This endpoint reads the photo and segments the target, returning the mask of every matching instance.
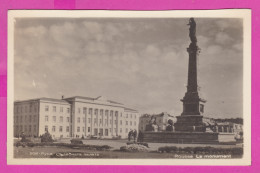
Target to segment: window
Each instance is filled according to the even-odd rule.
[[[78,123],[80,123],[80,117],[78,117],[77,120]]]
[[[63,112],[63,107],[60,107],[60,112]]]
[[[23,113],[23,107],[21,107],[21,113]]]
[[[37,110],[37,104],[35,104],[34,109],[35,113]]]
[[[95,109],[94,115],[98,115],[98,109]]]
[[[132,126],[132,121],[130,121],[130,126]]]
[[[34,115],[34,122],[36,122],[36,115]]]
[[[67,113],[70,113],[70,108],[67,108]]]
[[[78,109],[78,113],[80,114],[81,113],[81,109],[79,107]]]
[[[70,117],[67,117],[67,122],[70,122]]]
[[[120,120],[120,125],[122,125],[122,120]]]
[[[106,116],[108,116],[108,110],[106,110],[105,113]]]
[[[25,114],[27,111],[27,106],[25,106]]]
[[[25,114],[25,122],[27,122],[27,116]]]
[[[114,120],[115,125],[117,122],[117,120]]]
[[[46,124],[45,128],[45,132],[48,132],[48,126]]]
[[[32,105],[30,105],[29,108],[29,112],[32,112]]]
[[[90,132],[90,127],[88,127],[88,132]]]
[[[29,125],[29,132],[31,132],[32,128],[31,127],[33,126]]]
[[[95,124],[97,124],[97,118],[95,118],[94,121]]]
[[[63,122],[63,118],[64,117],[60,116],[60,122]]]
[[[63,131],[63,127],[61,125],[59,128],[59,132],[62,132]]]
[[[53,112],[56,112],[56,106],[53,106]]]
[[[89,109],[89,114],[92,115],[92,108]]]
[[[83,114],[86,114],[87,110],[87,108],[85,106],[83,109]]]
[[[53,116],[53,122],[56,122],[56,116]]]
[[[49,110],[49,106],[47,104],[45,107],[45,111],[48,112]]]
[[[99,123],[102,124],[102,119],[101,120],[100,118]]]
[[[126,121],[126,125],[128,125],[128,121]]]
[[[120,128],[120,133],[122,133],[122,128]]]
[[[20,118],[20,122],[23,122],[23,117],[21,116]]]
[[[77,127],[77,132],[80,132],[80,127]]]
[[[56,126],[52,126],[52,132],[55,132],[56,130]]]
[[[33,131],[36,132],[36,125],[34,125],[34,127]]]
[[[48,116],[45,116],[45,122],[48,122]]]
[[[66,132],[69,132],[69,126],[66,127]]]
[[[116,110],[115,114],[116,118],[118,116],[118,112]]]
[[[32,120],[32,116],[30,114],[29,116],[29,122],[33,121]]]

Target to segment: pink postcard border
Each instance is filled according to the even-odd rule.
[[[256,0],[181,0],[126,0],[44,0],[40,1],[32,0],[1,0],[0,7],[0,134],[0,168],[1,172],[22,172],[26,173],[35,172],[39,173],[54,172],[61,172],[65,173],[74,171],[79,173],[88,171],[93,172],[104,172],[108,173],[117,172],[123,172],[127,173],[132,172],[140,173],[149,172],[178,171],[177,172],[248,172],[260,172],[260,153],[259,146],[260,138],[258,134],[260,133],[260,128],[259,124],[260,120],[260,111],[259,109],[260,97],[257,92],[260,90],[260,83],[257,79],[260,74],[260,68],[258,69],[260,62],[260,49],[256,49],[260,46],[260,1]],[[112,10],[186,10],[219,9],[237,9],[252,9],[252,129],[252,166],[19,166],[7,165],[6,155],[7,151],[6,140],[7,142],[7,14],[8,10],[17,9],[54,9],[58,10],[65,9]]]

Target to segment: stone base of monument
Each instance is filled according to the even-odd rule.
[[[199,115],[183,115],[181,116],[177,116],[177,121],[174,125],[176,131],[179,131],[184,132],[182,131],[191,132],[205,132],[206,130],[206,129],[203,123],[203,116]]]
[[[210,144],[214,144],[219,143],[219,133],[211,132],[168,132],[164,131],[166,132],[144,132],[143,137],[144,135],[143,142],[160,143],[193,143]]]

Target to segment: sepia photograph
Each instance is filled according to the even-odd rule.
[[[251,22],[251,10],[221,10],[153,11],[99,11],[11,10],[8,15],[8,155],[8,164],[107,165],[208,165],[250,165],[251,159]]]

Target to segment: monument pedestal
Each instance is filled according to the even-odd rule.
[[[183,115],[181,116],[177,116],[177,121],[174,125],[175,129],[175,131],[192,132],[205,132],[206,130],[205,125],[203,123],[203,116],[199,115]]]

